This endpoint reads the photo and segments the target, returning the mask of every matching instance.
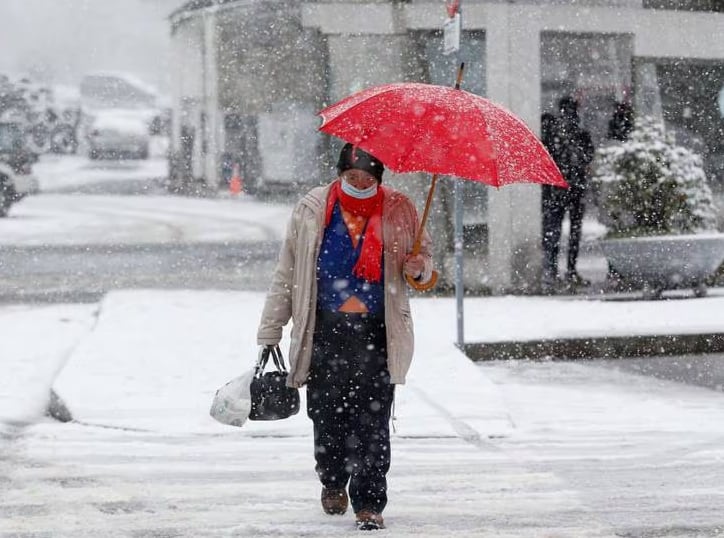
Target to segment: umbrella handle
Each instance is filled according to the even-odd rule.
[[[416,235],[412,250],[410,254],[413,256],[420,254],[422,237],[429,214],[434,193],[438,177],[438,174],[433,174],[431,184],[428,194],[422,218],[418,229]],[[410,286],[419,291],[427,291],[434,287],[438,279],[438,271],[433,271],[430,279],[426,283],[421,283],[417,281],[409,275],[406,275],[406,280]]]
[[[460,90],[462,81],[465,62],[461,62],[460,66],[459,66],[455,84],[454,88],[457,90]]]
[[[423,283],[417,281],[409,275],[405,275],[406,280],[409,285],[413,288],[418,291],[428,291],[433,288],[436,284],[438,279],[438,271],[433,270],[431,277],[427,282]]]

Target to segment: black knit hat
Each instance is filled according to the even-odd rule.
[[[357,169],[365,171],[375,177],[380,184],[384,171],[384,167],[383,163],[373,156],[358,147],[348,142],[341,150],[337,166],[338,173],[340,174],[349,169]]]

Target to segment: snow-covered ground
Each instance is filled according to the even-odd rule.
[[[0,244],[22,246],[103,244],[126,245],[153,243],[177,243],[278,240],[283,235],[291,209],[290,205],[267,203],[261,204],[250,198],[227,199],[201,199],[176,196],[130,196],[42,194],[25,199],[12,208],[9,219],[0,219]]]
[[[22,246],[103,244],[128,245],[156,243],[232,242],[278,240],[283,237],[292,204],[262,203],[249,196],[206,198],[194,198],[161,194],[133,195],[103,194],[96,192],[77,194],[74,189],[82,190],[94,185],[110,186],[133,181],[149,183],[167,178],[167,159],[160,157],[144,160],[114,161],[93,161],[81,156],[57,156],[47,155],[33,168],[41,184],[41,194],[28,197],[11,208],[9,219],[0,219],[0,245]]]
[[[85,186],[120,181],[138,181],[161,180],[168,178],[168,159],[158,151],[152,152],[152,157],[145,160],[91,160],[82,155],[43,155],[38,163],[33,166],[33,173],[38,179],[41,192],[68,191]]]
[[[18,430],[7,427],[0,454],[0,536],[31,534],[51,536],[336,536],[355,533],[351,516],[327,518],[318,507],[319,488],[313,469],[311,425],[303,412],[285,422],[247,423],[241,430],[216,424],[207,414],[214,389],[252,364],[256,355],[254,336],[264,294],[237,292],[145,291],[111,292],[99,305],[36,307],[17,306],[0,308],[3,331],[0,370],[0,406],[5,422],[27,420],[38,414],[36,395],[46,391],[55,372],[63,368],[53,384],[79,421],[68,425],[42,421]],[[573,537],[604,536],[712,536],[724,527],[720,509],[724,496],[724,394],[635,375],[588,363],[471,363],[454,346],[454,301],[447,299],[413,300],[418,349],[407,384],[398,390],[386,536],[474,536]],[[551,329],[576,331],[589,323],[615,332],[632,321],[609,310],[585,310],[564,322],[572,304],[587,309],[591,303],[551,298],[515,303],[505,298],[468,300],[468,335],[512,334],[516,330],[500,313],[517,310],[519,339],[537,324],[543,307]],[[698,327],[704,317],[722,320],[724,296],[678,302],[682,329]],[[644,328],[654,330],[658,319],[649,315],[651,303],[640,301],[621,305],[634,319],[650,318]]]
[[[0,306],[0,537],[187,537],[342,536],[355,534],[352,516],[326,517],[318,506],[319,488],[313,467],[311,424],[303,411],[287,421],[245,424],[241,430],[216,424],[207,414],[215,388],[251,366],[256,356],[255,333],[264,294],[250,292],[129,290],[112,292],[96,305]],[[724,534],[724,447],[724,394],[626,372],[601,363],[518,362],[472,363],[454,346],[454,300],[437,298],[412,300],[417,337],[415,358],[407,384],[397,390],[387,530],[379,535],[414,537],[671,537],[714,536]],[[203,200],[164,196],[75,196],[58,192],[27,198],[13,208],[9,219],[0,220],[0,245],[127,244],[208,241],[255,241],[281,238],[291,206],[260,203],[251,198]],[[465,299],[466,341],[477,342],[612,335],[717,332],[724,326],[724,294],[715,289],[709,298],[662,301],[598,301],[579,298],[503,297]],[[141,182],[154,177],[153,162],[103,165],[67,157],[40,173],[47,193],[101,181],[126,181],[135,174]],[[77,421],[64,425],[41,417],[51,385],[65,401]],[[588,226],[588,238],[601,232],[594,223]]]

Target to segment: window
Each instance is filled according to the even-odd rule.
[[[724,61],[677,59],[647,59],[636,60],[637,80],[636,84],[637,104],[637,113],[647,112],[657,115],[662,118],[668,131],[674,135],[678,143],[689,148],[702,156],[707,177],[711,186],[718,189],[724,189]],[[638,106],[638,94],[654,94],[656,106],[648,111],[642,106]],[[638,73],[648,73],[647,77],[638,75]]]
[[[632,103],[632,66],[633,44],[632,36],[625,34],[580,34],[557,32],[544,32],[541,36],[541,81],[542,85],[541,102],[543,113],[557,113],[557,101],[568,94],[578,100],[581,123],[590,132],[596,146],[605,140],[608,134],[608,124],[618,102]]]

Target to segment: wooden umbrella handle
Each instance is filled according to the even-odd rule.
[[[461,62],[460,67],[459,67],[454,88],[457,90],[460,90],[463,74],[465,62]]]
[[[432,200],[438,178],[438,174],[434,174],[432,180],[430,188],[427,196],[425,208],[423,214],[410,255],[415,256],[420,253],[421,247],[422,237],[429,214]],[[406,280],[410,286],[419,291],[427,291],[435,286],[438,279],[438,272],[433,270],[431,277],[427,282],[423,283],[419,282],[409,275],[406,275]]]
[[[433,288],[436,284],[439,276],[437,271],[433,270],[430,279],[426,282],[422,283],[416,280],[409,275],[405,275],[407,281],[409,285],[418,291],[428,291]]]

